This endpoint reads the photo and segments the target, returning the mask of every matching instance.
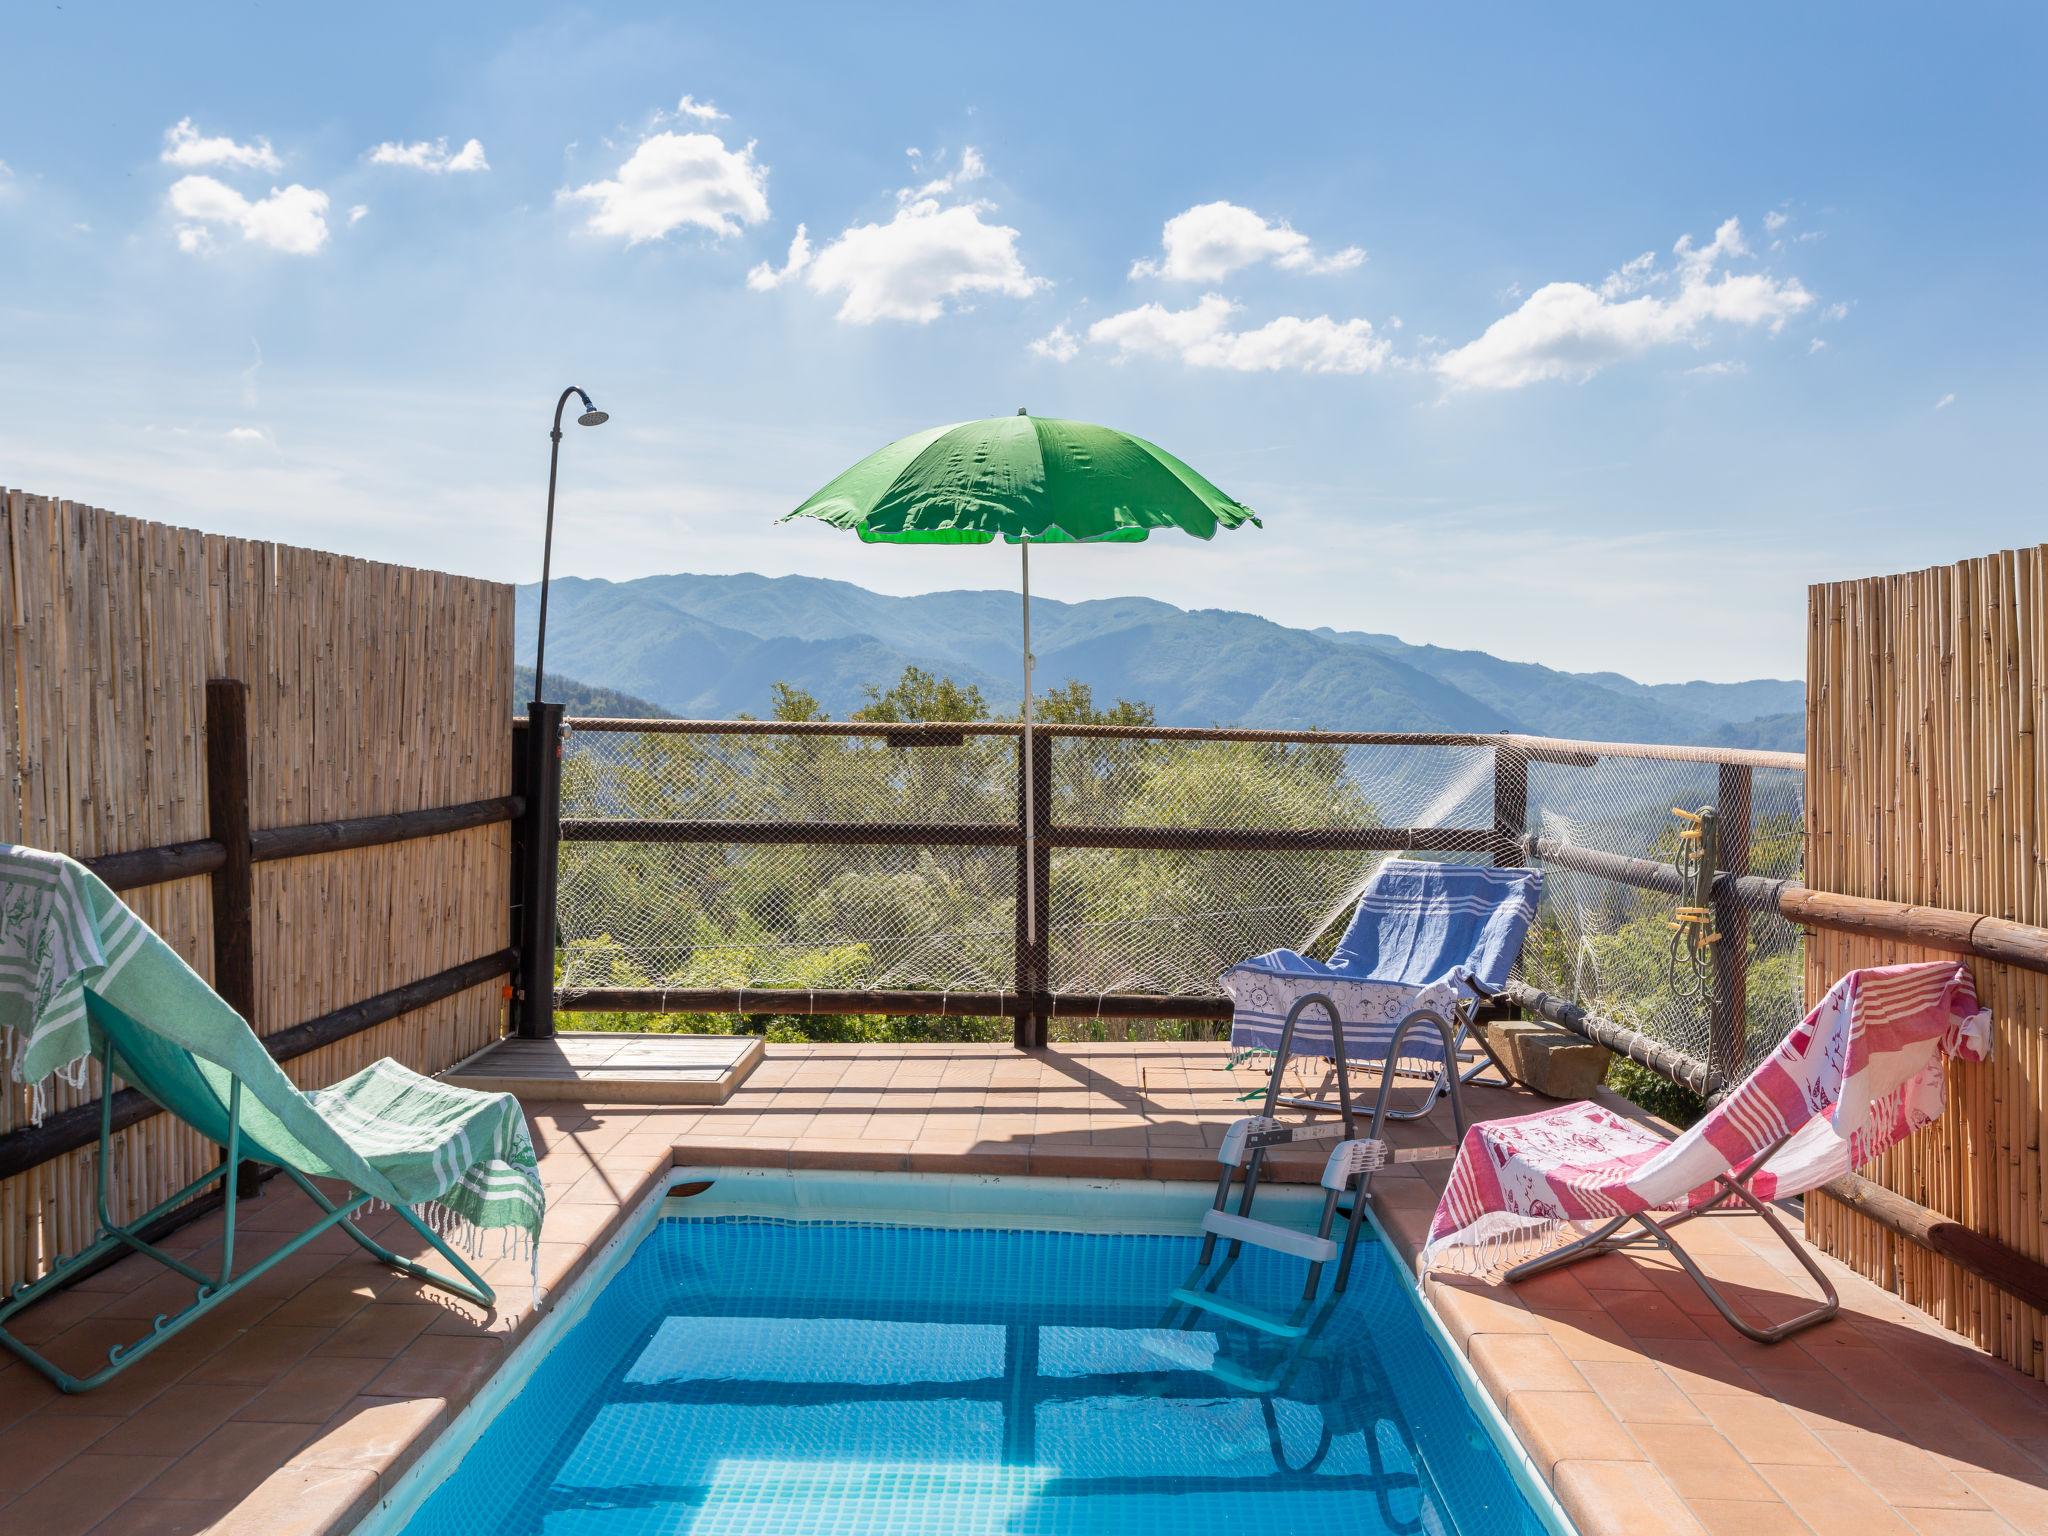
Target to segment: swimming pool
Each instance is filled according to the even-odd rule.
[[[386,1511],[383,1527],[410,1535],[690,1536],[1038,1536],[1312,1530],[1330,1535],[1531,1536],[1561,1528],[1561,1518],[1476,1404],[1382,1241],[1364,1244],[1347,1294],[1324,1305],[1305,1339],[1284,1339],[1170,1301],[1194,1265],[1204,1188],[1049,1181],[734,1172],[693,1198],[667,1200],[586,1296],[567,1303],[555,1337],[514,1390],[479,1402]],[[1302,1286],[1300,1262],[1248,1248],[1220,1289],[1238,1304],[1285,1311]],[[1262,1216],[1310,1209],[1293,1191],[1261,1196]]]

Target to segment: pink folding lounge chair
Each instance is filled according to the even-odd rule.
[[[1770,1344],[1832,1316],[1840,1303],[1831,1283],[1766,1202],[1806,1192],[1864,1163],[1941,1117],[1948,1057],[1983,1061],[1990,1051],[1989,1013],[1979,1008],[1970,973],[1951,961],[1863,969],[1846,974],[1767,1059],[1687,1133],[1669,1142],[1648,1127],[1588,1101],[1469,1127],[1431,1227],[1423,1261],[1504,1273],[1509,1283],[1602,1252],[1653,1244],[1669,1251],[1729,1323],[1753,1339]],[[1673,1227],[1719,1206],[1740,1204],[1760,1216],[1793,1253],[1825,1296],[1822,1304],[1774,1327],[1744,1322],[1671,1235]]]

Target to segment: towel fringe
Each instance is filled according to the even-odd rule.
[[[1493,1211],[1464,1228],[1426,1245],[1421,1257],[1421,1268],[1444,1270],[1491,1282],[1500,1281],[1510,1269],[1575,1242],[1597,1230],[1601,1222]]]
[[[88,1086],[92,1056],[88,1053],[55,1068],[29,1086],[30,1124],[39,1126],[50,1111],[50,1091],[53,1078],[82,1093]],[[28,1042],[10,1031],[0,1030],[0,1041],[5,1041],[5,1056],[0,1058],[8,1062],[10,1079],[18,1084],[23,1084]]]

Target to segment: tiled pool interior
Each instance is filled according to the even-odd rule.
[[[1349,1291],[1316,1310],[1307,1338],[1289,1341],[1170,1301],[1194,1265],[1200,1240],[1180,1233],[1047,1230],[869,1219],[860,1213],[721,1214],[706,1200],[704,1214],[660,1218],[403,1528],[411,1536],[691,1533],[695,1536],[963,1536],[1105,1532],[1142,1536],[1230,1531],[1535,1536],[1547,1527],[1467,1400],[1414,1304],[1411,1283],[1377,1240],[1363,1243]],[[1299,1298],[1301,1263],[1250,1248],[1226,1275],[1220,1294],[1279,1313]]]

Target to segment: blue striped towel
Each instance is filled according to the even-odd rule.
[[[1447,1015],[1452,1003],[1498,991],[1519,954],[1540,897],[1541,874],[1531,869],[1389,859],[1363,893],[1350,926],[1327,963],[1281,948],[1231,966],[1219,981],[1234,1003],[1231,1043],[1237,1049],[1275,1049],[1286,1014],[1304,992],[1329,994],[1343,1019],[1346,1059],[1369,1062],[1384,1057],[1397,1024],[1420,1007]],[[1298,1020],[1290,1054],[1330,1057],[1334,1052],[1326,1013],[1311,1007]],[[1433,1030],[1412,1031],[1403,1048],[1404,1059],[1441,1062],[1441,1043]]]

